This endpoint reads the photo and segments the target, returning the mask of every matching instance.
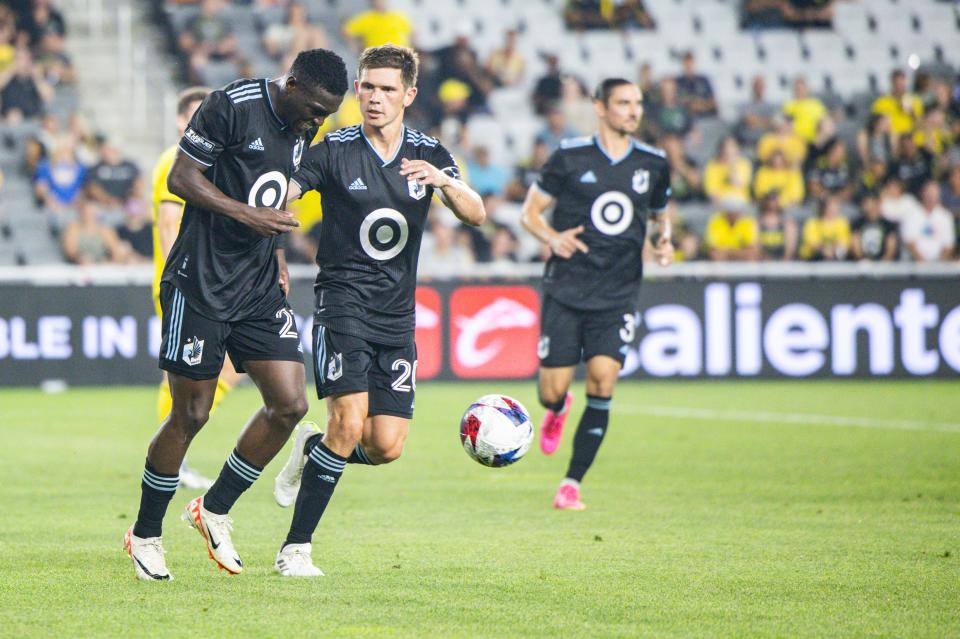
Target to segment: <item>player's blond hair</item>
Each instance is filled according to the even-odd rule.
[[[177,114],[184,115],[188,112],[190,105],[199,101],[203,101],[210,92],[209,87],[199,86],[194,86],[183,90],[178,96],[177,101]]]
[[[418,77],[419,63],[418,55],[413,49],[392,44],[386,44],[375,47],[370,47],[364,50],[359,59],[357,75],[359,79],[365,69],[392,68],[400,70],[402,82],[407,89],[416,86]]]

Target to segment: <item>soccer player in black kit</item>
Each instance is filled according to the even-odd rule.
[[[191,441],[207,420],[225,354],[229,354],[237,372],[247,372],[260,391],[265,405],[251,417],[211,490],[189,503],[183,518],[202,535],[210,558],[231,574],[241,573],[243,565],[232,544],[229,510],[285,443],[294,427],[306,412],[305,373],[298,331],[286,297],[285,261],[277,237],[298,225],[284,209],[289,178],[299,167],[306,142],[325,119],[339,108],[348,85],[343,59],[328,50],[301,51],[287,74],[277,79],[239,80],[209,94],[195,113],[181,141],[168,178],[169,190],[186,201],[179,233],[163,270],[160,297],[163,313],[160,367],[167,371],[174,406],[150,444],[141,484],[142,494],[137,521],[125,535],[125,548],[133,561],[136,577],[145,580],[170,580],[161,541],[161,522],[178,483],[178,469]]]
[[[600,129],[595,136],[565,140],[544,166],[539,180],[530,187],[520,218],[526,229],[551,248],[552,254],[545,268],[541,316],[539,400],[547,410],[540,432],[541,451],[549,455],[556,451],[572,401],[569,389],[577,363],[586,362],[586,407],[576,431],[572,458],[566,475],[554,498],[556,509],[583,510],[579,485],[593,461],[606,432],[614,387],[637,328],[637,306],[649,214],[659,217],[661,229],[654,255],[664,267],[673,259],[669,223],[664,213],[670,194],[670,172],[664,151],[639,143],[632,136],[642,120],[642,93],[636,85],[624,79],[607,79],[600,83],[593,98]],[[552,225],[548,224],[543,213],[555,204]]]
[[[318,396],[327,399],[328,419],[325,436],[301,424],[297,429],[290,457],[276,481],[275,495],[281,507],[296,503],[291,527],[276,559],[275,569],[283,576],[319,576],[323,574],[312,562],[311,539],[347,462],[377,465],[391,462],[400,456],[413,413],[417,354],[414,339],[416,270],[422,235],[434,193],[463,222],[477,226],[486,219],[481,197],[459,180],[459,172],[452,156],[437,140],[405,126],[402,117],[416,97],[417,57],[413,50],[389,44],[365,50],[360,57],[355,87],[364,123],[335,131],[309,150],[288,188],[291,200],[307,190],[317,190],[323,198],[324,219],[317,259],[319,270],[315,286],[314,367]]]

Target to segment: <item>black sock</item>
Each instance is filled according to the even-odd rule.
[[[358,443],[354,450],[348,458],[346,463],[354,464],[371,465],[375,465],[373,461],[370,460],[360,443]]]
[[[296,501],[292,523],[284,545],[309,543],[330,500],[347,462],[346,459],[329,450],[322,442],[318,442],[309,452]]]
[[[609,408],[613,399],[587,395],[587,406],[580,420],[574,439],[574,447],[573,454],[566,477],[580,482],[592,464],[605,435],[609,418]]]
[[[179,475],[168,475],[157,472],[147,459],[141,483],[141,500],[137,520],[134,526],[133,534],[140,538],[160,537],[162,530],[162,521],[168,506],[175,493],[179,480]]]
[[[215,514],[224,514],[228,513],[242,493],[248,489],[259,477],[263,469],[254,465],[242,457],[236,448],[234,450],[224,465],[215,483],[203,497],[203,508]]]
[[[557,401],[552,404],[546,402],[540,395],[539,400],[541,405],[545,408],[557,414],[561,412],[565,406],[566,398],[566,394],[564,394]]]

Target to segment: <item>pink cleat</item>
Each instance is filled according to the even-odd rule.
[[[564,510],[570,510],[581,511],[586,509],[585,504],[580,500],[579,485],[565,481],[559,487],[555,496],[553,504],[554,508]]]
[[[551,455],[557,450],[562,436],[563,428],[571,407],[573,401],[573,397],[572,393],[568,392],[565,397],[563,408],[558,414],[548,409],[541,424],[540,435],[540,447],[542,452],[547,455]]]

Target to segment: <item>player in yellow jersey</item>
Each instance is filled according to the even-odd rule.
[[[173,144],[160,155],[153,169],[152,178],[153,191],[152,198],[154,274],[152,285],[152,295],[157,317],[161,316],[159,298],[160,282],[166,259],[178,234],[184,201],[167,189],[167,177],[176,155],[177,145]],[[207,88],[195,87],[184,90],[178,97],[177,112],[178,141],[182,136],[194,113],[209,92]],[[226,358],[219,379],[211,413],[242,378],[242,374],[236,372],[230,360]],[[179,474],[179,485],[192,489],[209,489],[213,482],[189,467],[185,458]],[[157,398],[157,413],[158,423],[162,423],[170,413],[172,402],[166,372],[159,387]]]

